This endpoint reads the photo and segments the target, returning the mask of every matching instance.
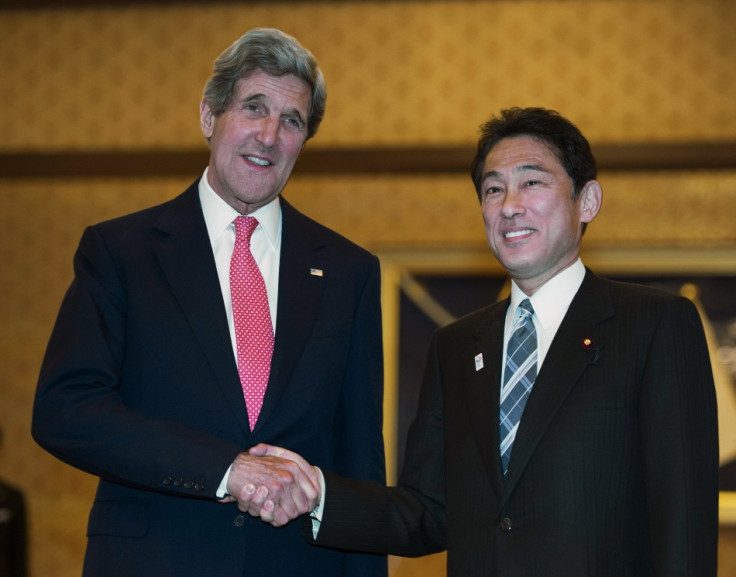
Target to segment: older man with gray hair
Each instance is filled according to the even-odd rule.
[[[315,463],[348,477],[385,482],[382,432],[382,357],[378,259],[297,210],[280,197],[306,141],[316,133],[325,110],[326,86],[315,58],[290,36],[273,29],[255,29],[242,36],[216,60],[200,106],[200,125],[210,148],[210,161],[201,178],[170,202],[87,228],[74,259],[75,277],[63,301],[41,370],[33,417],[33,437],[60,460],[100,478],[89,521],[84,575],[98,577],[202,576],[381,576],[388,571],[385,556],[314,548],[301,539],[300,524],[286,521],[310,511],[320,488],[293,463],[250,456],[246,450],[261,441],[290,447]],[[262,490],[278,505],[283,528],[277,529],[242,513],[235,501]]]

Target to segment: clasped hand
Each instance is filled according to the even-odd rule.
[[[233,463],[227,485],[228,496],[222,502],[237,502],[239,509],[274,526],[279,527],[304,514],[312,511],[319,502],[321,491],[320,475],[317,470],[308,463],[299,455],[285,449],[264,444],[259,444],[238,456]]]

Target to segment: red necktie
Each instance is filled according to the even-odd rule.
[[[237,363],[251,430],[254,428],[261,408],[269,377],[274,343],[274,335],[264,279],[250,250],[250,239],[259,222],[252,216],[239,216],[234,221],[236,235],[230,268],[230,288],[237,348]]]

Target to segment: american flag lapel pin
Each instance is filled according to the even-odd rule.
[[[314,268],[310,268],[310,275],[319,277],[323,277],[324,274],[322,269]]]
[[[475,368],[476,372],[481,370],[484,366],[482,353],[480,353],[476,355],[474,359],[475,363]]]

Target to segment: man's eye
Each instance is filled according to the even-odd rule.
[[[302,124],[300,120],[296,118],[292,117],[288,117],[284,119],[284,121],[287,127],[294,130],[301,130],[302,128]]]
[[[501,192],[501,187],[495,186],[491,186],[486,188],[485,193],[487,195],[492,195]]]

